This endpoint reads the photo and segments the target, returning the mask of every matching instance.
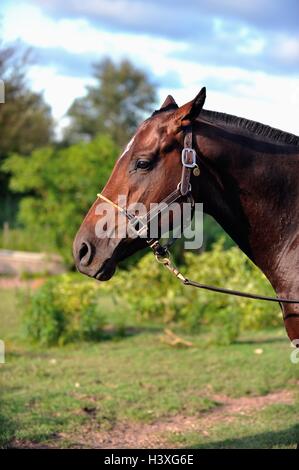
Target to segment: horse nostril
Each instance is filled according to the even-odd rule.
[[[92,250],[91,246],[89,242],[85,241],[84,243],[83,241],[79,252],[79,257],[80,263],[82,266],[86,266],[90,263],[92,256]]]

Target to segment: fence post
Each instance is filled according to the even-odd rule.
[[[7,248],[9,241],[9,222],[5,221],[3,225],[3,248]]]

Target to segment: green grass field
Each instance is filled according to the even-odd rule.
[[[20,329],[20,316],[16,301],[17,296],[14,290],[2,291],[0,293],[0,337],[6,343],[6,364],[0,364],[1,383],[0,442],[1,447],[155,447],[216,448],[220,447],[239,448],[296,448],[299,439],[299,365],[290,362],[290,344],[283,329],[249,334],[231,346],[209,346],[204,335],[188,335],[176,330],[179,336],[192,342],[192,347],[174,348],[162,342],[163,329],[157,325],[135,328],[129,324],[122,335],[110,333],[105,341],[97,343],[82,343],[59,348],[39,349],[24,343]],[[125,312],[122,322],[126,325]],[[109,302],[104,305],[109,310]]]

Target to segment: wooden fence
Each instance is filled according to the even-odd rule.
[[[36,253],[19,251],[5,250],[0,250],[0,275],[19,275],[23,273],[42,273],[57,274],[65,272],[65,267],[60,256],[43,253]]]

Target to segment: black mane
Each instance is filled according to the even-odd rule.
[[[254,134],[258,136],[263,137],[273,142],[293,146],[299,146],[299,136],[286,132],[258,122],[225,113],[207,110],[202,109],[200,116],[212,123],[219,124],[219,125],[224,124],[228,126],[244,130],[248,133]],[[172,111],[179,109],[177,105],[173,103],[152,113],[151,117],[155,116],[161,113]]]
[[[294,146],[299,146],[299,137],[293,134],[262,124],[258,122],[249,120],[247,119],[224,113],[206,110],[202,110],[200,116],[209,121],[213,123],[220,124],[224,124],[233,127],[237,128],[242,129],[248,132],[268,139],[274,142]]]

